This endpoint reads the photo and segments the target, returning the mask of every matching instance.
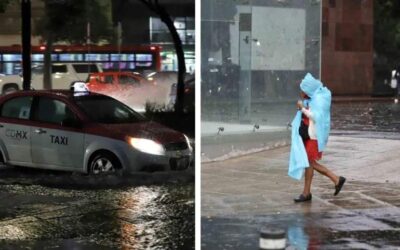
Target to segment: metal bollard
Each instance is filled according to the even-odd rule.
[[[260,240],[259,244],[260,250],[272,250],[285,249],[286,245],[286,234],[284,230],[280,229],[273,229],[263,228],[260,233]]]

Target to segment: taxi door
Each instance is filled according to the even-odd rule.
[[[36,102],[34,106],[33,121],[31,128],[32,140],[31,138],[32,154],[32,159],[33,163],[50,168],[73,169],[82,169],[84,150],[84,135],[78,125],[78,119],[65,102],[48,97],[40,97]]]
[[[31,140],[30,127],[29,121],[33,97],[25,96],[13,98],[4,103],[1,110],[0,121],[0,142],[5,149],[11,164],[19,164],[31,163],[31,148],[30,144]]]

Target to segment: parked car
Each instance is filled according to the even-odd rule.
[[[186,136],[157,123],[149,121],[144,117],[122,103],[108,96],[89,92],[84,89],[74,88],[75,91],[59,90],[23,91],[9,94],[0,98],[0,160],[5,164],[38,168],[72,171],[94,174],[113,172],[131,172],[144,170],[154,166],[162,167],[167,170],[181,170],[188,167],[192,156],[192,149]]]
[[[194,111],[195,99],[195,78],[189,78],[191,79],[185,81],[184,92],[184,104],[183,104],[185,112]],[[177,92],[177,83],[173,83],[170,90],[169,100],[169,104],[170,106],[174,106],[176,102]]]
[[[88,76],[87,85],[90,91],[103,94],[109,95],[127,104],[131,107],[138,111],[145,111],[146,103],[150,103],[158,105],[166,105],[168,102],[169,89],[164,86],[155,85],[153,82],[146,79],[139,74],[136,74],[132,72],[120,72],[111,72],[93,73]]]
[[[57,63],[52,65],[52,89],[69,89],[72,81],[83,81],[87,79],[89,73],[96,72],[102,72],[103,70],[99,64],[75,63]],[[7,94],[22,89],[22,80],[23,82],[22,74],[17,75],[6,75],[0,76],[0,89],[2,94]],[[43,89],[43,65],[33,66],[32,68],[31,87],[34,89]]]
[[[103,93],[107,93],[115,91],[124,91],[130,88],[137,88],[149,83],[146,80],[146,79],[137,74],[130,72],[120,72],[109,72],[93,73],[89,74],[88,79],[86,80],[89,90],[94,92]]]

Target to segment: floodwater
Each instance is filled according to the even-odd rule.
[[[193,168],[180,172],[168,172],[140,173],[124,177],[108,176],[92,177],[74,173],[60,172],[20,168],[0,167],[0,249],[194,249],[194,172]]]

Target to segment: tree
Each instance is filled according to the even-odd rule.
[[[174,25],[174,21],[166,10],[164,6],[160,5],[159,0],[138,0],[145,5],[152,11],[157,14],[167,27],[171,35],[173,40],[178,61],[178,68],[177,97],[175,105],[175,111],[179,113],[183,113],[184,93],[184,79],[186,71],[185,61],[183,48],[182,43],[176,28]]]
[[[399,59],[400,57],[400,2],[397,0],[374,0],[374,48],[377,55],[377,58],[379,61],[383,61],[393,67],[400,63]]]
[[[8,5],[11,1],[12,0],[0,0],[0,13],[4,13]]]
[[[42,19],[37,24],[36,33],[42,37],[46,45],[44,60],[44,89],[51,89],[51,55],[53,44],[60,41],[72,43],[87,43],[87,27],[90,22],[90,42],[96,43],[102,40],[108,40],[112,38],[112,32],[111,21],[107,16],[105,11],[106,9],[100,3],[100,1],[78,0],[43,0],[45,4],[45,13]]]

